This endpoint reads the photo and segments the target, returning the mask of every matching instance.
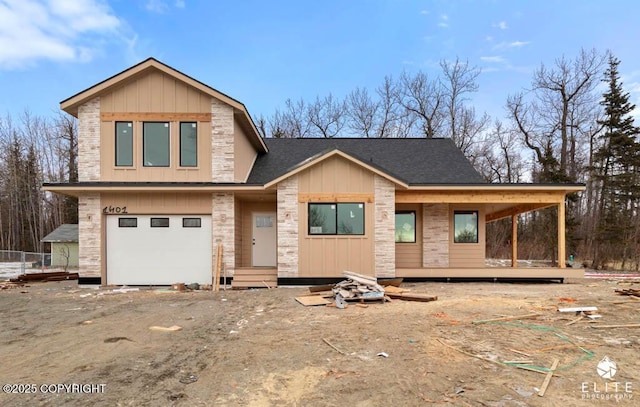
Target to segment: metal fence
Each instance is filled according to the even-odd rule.
[[[0,280],[5,280],[10,278],[14,278],[21,274],[30,273],[48,272],[51,264],[51,253],[38,253],[18,251],[0,250]]]

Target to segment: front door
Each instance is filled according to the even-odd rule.
[[[257,267],[276,267],[276,242],[277,238],[276,227],[276,212],[260,213],[253,213],[252,217],[253,221],[252,232],[252,266]]]

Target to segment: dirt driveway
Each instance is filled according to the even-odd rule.
[[[160,294],[152,290],[122,293],[101,289],[35,285],[0,291],[0,382],[4,385],[0,400],[1,406],[67,405],[122,406],[161,405],[194,406],[413,406],[436,405],[467,406],[526,406],[635,405],[640,397],[640,328],[594,328],[601,325],[640,324],[640,301],[614,294],[616,288],[640,288],[640,284],[610,280],[573,280],[564,284],[430,283],[402,284],[412,292],[438,295],[438,301],[421,303],[396,300],[385,304],[369,304],[366,308],[352,304],[344,310],[324,306],[304,307],[293,299],[309,290],[302,287],[219,292],[201,291]],[[602,317],[595,322],[576,321],[576,313],[558,313],[557,307],[597,306]],[[618,365],[613,378],[607,381],[597,373],[597,365],[606,357]],[[543,398],[537,394],[554,359],[558,359],[557,375],[551,379]],[[538,313],[535,318],[488,323],[471,323],[481,320]],[[175,325],[183,327],[179,332],[150,331],[149,326],[169,327]],[[521,369],[504,363],[510,360],[543,372]]]

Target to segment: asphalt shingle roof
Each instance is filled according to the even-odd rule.
[[[331,139],[306,138],[304,139],[264,139],[270,152],[258,156],[247,183],[263,185],[289,172],[310,158],[324,154],[337,149],[406,183],[415,185],[426,184],[474,184],[486,182],[450,139],[407,138],[403,139],[373,139],[353,138]]]
[[[42,239],[43,242],[78,242],[78,224],[63,224],[57,228],[49,234]]]

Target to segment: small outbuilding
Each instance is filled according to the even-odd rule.
[[[51,267],[64,267],[77,268],[79,265],[79,247],[78,243],[79,239],[78,224],[63,224],[57,228],[42,239],[42,242],[50,243],[51,247]]]

